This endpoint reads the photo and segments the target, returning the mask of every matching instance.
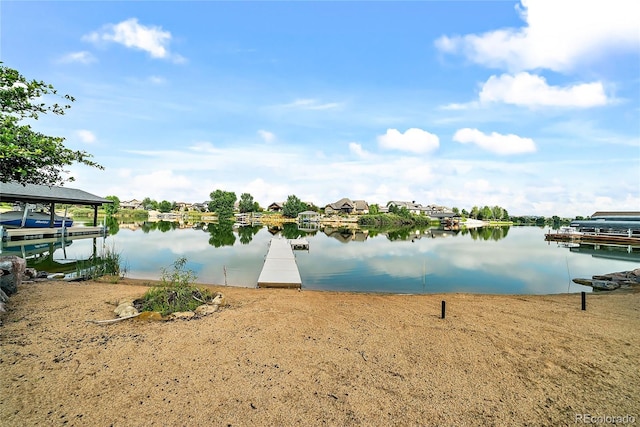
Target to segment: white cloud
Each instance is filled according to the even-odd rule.
[[[338,108],[340,105],[340,103],[334,103],[336,102],[328,103],[321,103],[315,99],[297,99],[290,103],[282,105],[282,107],[286,108],[308,110],[325,110]]]
[[[640,16],[640,3],[636,0],[593,1],[575,0],[522,0],[522,6],[516,7],[525,23],[524,27],[502,29],[478,35],[474,34],[453,37],[443,36],[436,40],[435,46],[442,51],[449,53],[462,53],[472,61],[482,65],[516,71],[544,68],[562,72],[574,70],[579,63],[593,60],[605,53],[615,51],[636,50],[640,39],[638,16]]]
[[[608,100],[601,82],[587,83],[564,87],[548,85],[544,77],[530,74],[526,72],[521,72],[514,75],[504,74],[500,76],[491,76],[484,84],[479,95],[480,102],[500,102],[522,106],[535,107],[552,106],[585,108],[606,105]]]
[[[258,135],[267,143],[271,143],[276,140],[275,139],[275,135],[271,132],[264,130],[258,130]]]
[[[349,142],[349,149],[351,153],[361,158],[367,158],[371,156],[371,153],[367,151],[362,148],[361,144],[353,142]]]
[[[90,52],[86,51],[82,51],[78,52],[72,52],[65,55],[61,57],[58,61],[60,63],[75,63],[88,64],[96,62],[98,60]]]
[[[78,138],[84,143],[90,144],[94,143],[97,139],[94,133],[88,130],[78,130],[75,132]]]
[[[439,146],[439,140],[438,136],[417,128],[409,128],[404,134],[395,129],[388,129],[386,134],[378,136],[378,142],[381,148],[392,150],[406,151],[416,153],[426,153],[436,150]]]
[[[476,129],[466,128],[457,130],[452,140],[462,143],[472,143],[477,145],[483,149],[497,154],[504,155],[527,153],[536,151],[536,146],[533,140],[529,138],[525,138],[512,134],[504,135],[494,132],[488,135]]]
[[[168,47],[172,37],[170,32],[164,31],[161,27],[155,26],[147,26],[139,24],[137,18],[131,18],[116,24],[106,24],[100,31],[96,31],[84,36],[83,40],[95,43],[106,42],[115,42],[130,48],[134,48],[148,52],[154,58],[171,59],[177,62],[182,62],[185,60],[181,56],[170,53]]]
[[[149,82],[155,85],[162,85],[166,83],[166,79],[164,77],[158,76],[150,76],[148,79]]]

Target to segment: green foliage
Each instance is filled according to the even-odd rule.
[[[157,210],[158,208],[158,202],[149,198],[150,197],[145,197],[142,202],[143,208],[146,210]]]
[[[254,201],[253,197],[248,193],[242,193],[240,197],[239,205],[239,209],[240,213],[257,212],[260,208],[258,203]]]
[[[32,129],[30,125],[21,125],[20,121],[26,119],[37,120],[40,114],[50,113],[62,116],[71,105],[48,104],[40,101],[47,96],[59,96],[52,85],[36,80],[29,81],[16,70],[0,65],[0,146],[0,181],[14,181],[24,184],[60,185],[67,181],[74,181],[73,177],[66,178],[62,175],[67,172],[64,168],[75,163],[80,163],[100,169],[104,168],[91,160],[91,155],[83,151],[74,151],[63,146],[64,138],[44,135]],[[66,101],[73,102],[74,98],[68,95],[60,96]]]
[[[102,256],[94,259],[93,257],[86,261],[79,261],[76,265],[76,275],[88,280],[92,280],[106,275],[120,277],[124,277],[128,268],[122,266],[121,253],[116,252],[114,247],[109,248],[105,248]]]
[[[161,284],[148,290],[141,299],[135,302],[142,311],[154,311],[166,315],[175,312],[192,311],[204,302],[209,301],[213,299],[213,295],[209,290],[195,286],[194,283],[196,276],[194,272],[186,269],[186,258],[183,257],[178,259],[174,262],[172,271],[162,269]]]
[[[233,223],[229,221],[220,221],[217,223],[209,223],[207,229],[208,232],[210,233],[209,244],[217,248],[224,246],[233,246],[235,242],[236,238],[233,232]]]
[[[159,203],[158,204],[158,210],[163,213],[166,213],[171,212],[172,208],[172,203],[166,200],[164,200]]]
[[[398,213],[380,214],[369,214],[360,216],[357,223],[361,226],[369,228],[385,228],[411,226],[424,226],[426,227],[431,225],[431,221],[429,217],[422,215],[407,214],[403,212],[402,214]],[[402,209],[396,209],[396,212],[402,212]]]
[[[113,203],[111,204],[106,204],[104,205],[105,213],[109,216],[116,214],[119,210],[120,206],[120,201],[118,197],[113,195],[109,195],[111,196],[107,196],[104,198],[113,201]]]
[[[293,195],[289,195],[286,202],[284,203],[282,211],[283,216],[290,218],[296,218],[300,212],[307,210],[307,205],[300,200],[297,196]]]
[[[369,213],[375,215],[379,213],[379,209],[380,209],[378,204],[371,204],[373,205],[369,205]]]
[[[210,194],[211,200],[209,203],[209,212],[215,212],[218,216],[219,221],[225,221],[233,216],[234,207],[236,200],[236,194],[233,192],[229,192],[218,189],[211,193]]]

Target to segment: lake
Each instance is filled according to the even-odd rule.
[[[205,224],[194,227],[178,228],[176,223],[162,222],[158,223],[124,224],[111,228],[112,235],[97,239],[98,247],[106,247],[120,254],[127,278],[158,279],[163,268],[170,270],[174,261],[181,257],[187,258],[187,268],[195,272],[200,283],[255,287],[271,237],[284,234],[288,239],[303,235],[310,243],[309,251],[295,251],[304,289],[366,292],[415,293],[467,292],[489,294],[544,294],[588,291],[592,289],[571,282],[571,278],[589,278],[593,275],[633,269],[640,267],[640,248],[578,246],[570,248],[558,243],[544,241],[544,233],[549,230],[533,227],[507,227],[487,228],[461,232],[448,232],[440,229],[406,230],[383,233],[327,228],[306,234],[289,225],[284,229],[268,229],[264,227],[233,228],[229,225]],[[87,258],[92,252],[92,239],[74,240],[68,247],[55,249],[53,258],[60,262]]]

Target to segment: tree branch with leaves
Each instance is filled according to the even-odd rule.
[[[63,146],[64,138],[45,135],[32,129],[30,125],[19,123],[23,120],[30,119],[38,120],[39,115],[50,113],[57,115],[64,115],[66,110],[70,108],[69,104],[48,104],[41,101],[47,96],[55,96],[61,98],[66,102],[73,102],[74,98],[69,95],[60,96],[53,86],[42,81],[28,80],[17,71],[0,64],[0,181],[7,182],[12,181],[24,184],[62,185],[68,181],[73,181],[74,177],[64,177],[67,172],[64,168],[78,162],[99,169],[105,169],[92,160],[92,155],[83,151],[75,151]]]

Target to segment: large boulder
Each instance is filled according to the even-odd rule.
[[[3,273],[0,277],[0,287],[7,295],[11,295],[17,292],[17,288],[22,282],[26,268],[26,262],[24,259],[17,256],[2,256],[0,259],[0,269]]]

